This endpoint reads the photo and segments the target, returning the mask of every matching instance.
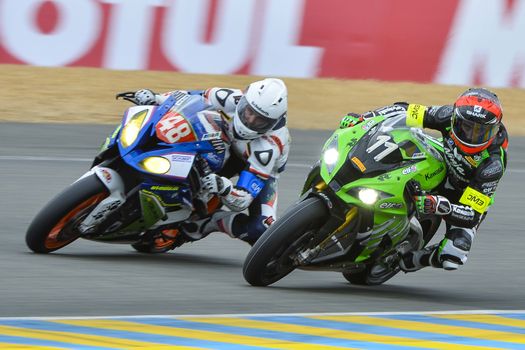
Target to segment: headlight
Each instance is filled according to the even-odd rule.
[[[136,139],[142,127],[144,120],[148,113],[148,110],[143,110],[143,111],[136,113],[126,124],[123,129],[120,137],[122,146],[126,147],[130,146]]]
[[[335,148],[330,148],[326,150],[323,155],[323,159],[326,165],[332,165],[336,163],[338,159],[339,155],[338,150]]]
[[[165,158],[156,156],[152,157],[149,157],[142,160],[139,164],[143,169],[149,172],[156,174],[163,174],[167,173],[170,169],[171,166],[170,161]]]
[[[368,205],[370,205],[374,204],[377,200],[379,196],[379,194],[376,190],[372,189],[363,189],[359,190],[358,195],[359,199],[364,203]]]

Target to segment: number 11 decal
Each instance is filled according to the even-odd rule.
[[[367,153],[371,153],[376,149],[382,145],[384,145],[385,149],[373,158],[375,161],[379,161],[397,149],[398,149],[398,145],[397,144],[392,142],[387,142],[392,138],[388,135],[379,135],[377,138],[377,142],[372,145],[368,148],[366,150]]]

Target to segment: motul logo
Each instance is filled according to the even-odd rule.
[[[516,86],[525,87],[525,67],[524,63],[525,47],[522,43],[525,32],[525,1],[516,1],[492,0],[488,1],[472,0],[463,0],[458,2],[458,5],[445,47],[435,81],[440,83],[451,84],[501,86]]]
[[[413,6],[394,6],[391,0],[364,1],[356,0],[322,1],[310,0],[0,0],[0,63],[46,66],[83,66],[130,70],[163,70],[215,74],[247,74],[263,76],[317,77],[435,82],[447,84],[525,87],[525,47],[522,43],[525,36],[525,1],[495,0],[443,0],[409,1]],[[363,22],[363,13],[374,20],[375,31],[358,24]],[[395,57],[383,60],[394,52],[414,52],[407,57]],[[432,22],[432,31],[419,30]]]
[[[184,0],[165,1],[161,0],[0,0],[0,62],[4,61],[3,48],[15,61],[42,66],[87,65],[115,69],[158,69],[159,65],[165,69],[185,71],[191,73],[231,74],[241,71],[249,64],[249,74],[264,75],[310,77],[316,74],[323,52],[321,48],[298,45],[303,20],[304,0],[219,0],[214,4],[210,1]],[[210,8],[214,9],[210,16]]]

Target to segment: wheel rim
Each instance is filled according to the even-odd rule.
[[[99,193],[89,198],[78,205],[65,215],[60,220],[49,232],[44,242],[44,246],[48,249],[52,250],[60,248],[70,243],[79,237],[80,233],[76,231],[76,227],[71,227],[77,225],[68,225],[72,219],[78,219],[83,216],[82,213],[87,214],[87,209],[92,207],[101,202],[108,195],[105,193]]]

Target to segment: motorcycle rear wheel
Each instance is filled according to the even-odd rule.
[[[243,267],[243,274],[246,281],[254,286],[267,286],[278,281],[293,271],[296,267],[292,261],[291,256],[305,245],[311,236],[312,230],[318,229],[324,222],[328,214],[328,210],[325,204],[320,198],[312,197],[298,203],[292,207],[279,219],[271,226],[265,232],[257,241],[248,254]]]
[[[82,179],[72,184],[47,203],[35,217],[28,228],[26,234],[26,244],[34,253],[49,253],[62,248],[71,243],[79,237],[80,233],[77,229],[78,225],[89,212],[100,202],[109,195],[106,188],[97,177],[93,174]]]
[[[365,269],[359,272],[351,273],[343,272],[343,276],[344,276],[346,280],[355,285],[379,285],[387,281],[396,275],[400,271],[399,268],[394,269],[386,268],[382,271],[377,272],[373,270],[375,266],[369,266]]]

